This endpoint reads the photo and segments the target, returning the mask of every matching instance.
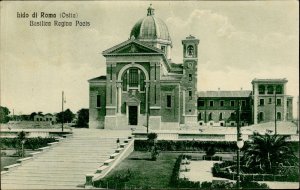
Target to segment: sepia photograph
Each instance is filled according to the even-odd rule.
[[[76,1],[0,1],[0,115],[1,189],[292,189],[299,189],[299,2],[295,0],[277,1]]]

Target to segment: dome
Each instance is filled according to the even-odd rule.
[[[160,19],[154,16],[154,9],[150,6],[148,9],[147,16],[139,20],[134,26],[131,31],[130,36],[130,37],[134,36],[136,39],[141,40],[147,40],[145,41],[151,40],[155,40],[159,39],[162,40],[167,41],[171,44],[171,39],[166,24]]]

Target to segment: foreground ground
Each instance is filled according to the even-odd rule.
[[[113,176],[119,173],[123,173],[129,169],[132,175],[126,183],[126,188],[134,188],[145,187],[145,186],[153,188],[169,188],[169,182],[171,178],[172,172],[176,159],[181,153],[161,153],[156,161],[150,161],[150,153],[144,152],[135,151],[129,155],[126,159],[110,172],[104,179],[109,183],[114,183]]]

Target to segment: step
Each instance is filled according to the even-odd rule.
[[[120,153],[112,153],[114,154],[110,155],[110,159],[113,159],[117,157]]]
[[[117,148],[115,151],[115,153],[119,153],[125,148]]]
[[[33,160],[33,157],[27,157],[25,158],[19,159],[18,158],[17,163],[22,163],[22,164],[28,161]]]
[[[96,173],[101,173],[110,166],[104,165],[100,166],[98,169],[97,167]]]
[[[113,159],[109,159],[105,161],[104,160],[104,165],[109,166],[107,165],[111,165],[109,164],[111,163],[115,160]]]
[[[20,166],[22,165],[20,164],[11,164],[13,165],[5,166],[4,169],[6,171],[10,171],[14,170]]]

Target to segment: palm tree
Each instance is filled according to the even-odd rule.
[[[245,148],[244,154],[242,160],[246,166],[247,170],[251,170],[255,172],[264,173],[270,173],[279,172],[278,168],[281,166],[289,166],[297,164],[297,158],[289,146],[286,140],[287,136],[272,135],[268,134],[262,135],[258,133],[254,133],[249,143]]]

